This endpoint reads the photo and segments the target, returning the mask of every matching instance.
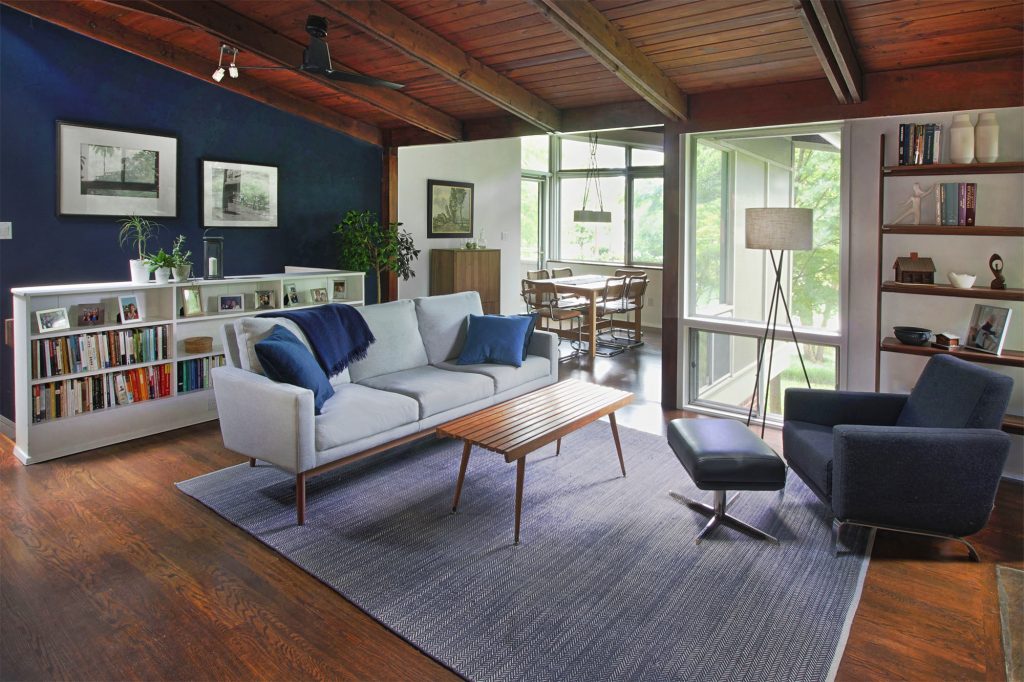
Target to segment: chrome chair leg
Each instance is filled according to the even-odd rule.
[[[760,539],[764,539],[779,545],[779,539],[727,513],[727,506],[738,496],[737,492],[727,500],[725,490],[715,490],[714,495],[714,506],[697,501],[674,491],[669,491],[670,497],[700,513],[711,516],[710,521],[696,537],[694,544],[698,544],[720,525],[725,525]]]
[[[955,541],[964,545],[968,552],[969,559],[975,562],[980,562],[980,557],[975,547],[965,537],[940,533],[936,533],[912,529],[898,527],[873,524],[851,520],[845,520],[841,522],[834,519],[833,524],[834,529],[837,524],[841,526],[844,525],[857,526],[917,535],[928,537]]]

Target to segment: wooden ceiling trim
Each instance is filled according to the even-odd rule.
[[[305,45],[289,38],[217,3],[175,0],[152,0],[144,3],[138,2],[122,3],[143,10],[148,6],[192,24],[235,47],[259,56],[275,65],[293,68],[300,62]],[[392,116],[406,121],[448,140],[462,139],[461,123],[455,118],[406,95],[389,89],[353,83],[340,83],[316,75],[295,70],[288,73],[294,78],[312,80],[321,86],[365,102]]]
[[[471,90],[487,100],[536,125],[547,131],[558,131],[561,125],[561,114],[557,109],[469,55],[437,34],[421,26],[383,2],[321,0],[320,4],[359,28],[388,43],[411,57],[432,67],[448,78]]]
[[[861,101],[863,96],[862,73],[852,39],[840,3],[829,0],[809,0],[834,59],[837,64],[850,100],[857,102]]]
[[[678,120],[685,120],[687,116],[686,95],[647,56],[631,44],[626,36],[602,14],[587,3],[575,2],[571,0],[533,0],[535,5],[594,57],[654,107],[668,117]]]
[[[116,20],[84,9],[79,5],[67,3],[34,2],[30,0],[2,0],[5,4],[25,13],[207,82],[217,64],[167,42],[149,37],[126,27]],[[226,79],[220,86],[257,101],[317,123],[326,127],[375,145],[381,145],[382,132],[376,127],[333,110],[313,104],[307,100],[255,80]]]
[[[977,4],[968,4],[961,1],[951,4],[936,3],[914,8],[913,11],[904,11],[882,14],[856,14],[846,11],[846,16],[849,21],[851,29],[858,31],[895,25],[904,26],[915,31],[918,25],[951,20],[954,24],[964,22],[996,24],[1002,22],[1021,23],[1021,3],[999,4],[993,3]]]
[[[846,104],[859,100],[859,94],[855,96],[850,90],[845,80],[843,72],[831,47],[825,30],[818,18],[813,0],[793,0],[793,4],[813,50],[819,61],[823,72],[834,92],[837,100],[841,103]]]

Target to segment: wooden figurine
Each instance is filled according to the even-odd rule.
[[[995,277],[991,284],[991,288],[995,290],[1006,290],[1006,283],[1005,278],[1002,274],[1003,266],[1003,261],[999,254],[994,254],[990,257],[989,266],[991,271]]]
[[[911,252],[910,257],[898,257],[894,265],[896,282],[907,284],[934,284],[934,275],[936,268],[931,258],[919,258],[917,252]]]

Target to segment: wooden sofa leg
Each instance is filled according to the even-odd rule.
[[[256,465],[256,458],[250,456],[249,461],[249,466],[251,467],[255,467]]]
[[[303,525],[304,523],[306,500],[306,489],[305,472],[296,474],[296,499],[297,525]]]

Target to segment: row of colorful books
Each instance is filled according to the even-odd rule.
[[[902,166],[941,163],[941,139],[942,127],[937,124],[925,124],[908,123],[899,125],[899,140],[898,163]]]
[[[119,405],[125,405],[170,396],[172,387],[172,365],[168,364],[128,370],[100,375],[41,384],[33,386],[32,422],[36,423],[76,415]]]
[[[225,356],[218,355],[212,357],[187,360],[178,363],[177,390],[179,394],[192,391],[200,390],[212,387],[212,380],[210,372],[212,368],[226,365]]]
[[[169,359],[167,326],[150,327],[65,336],[54,338],[41,339],[33,341],[33,378],[43,378]]]
[[[936,187],[936,224],[947,226],[974,226],[976,217],[977,183],[939,183]]]

